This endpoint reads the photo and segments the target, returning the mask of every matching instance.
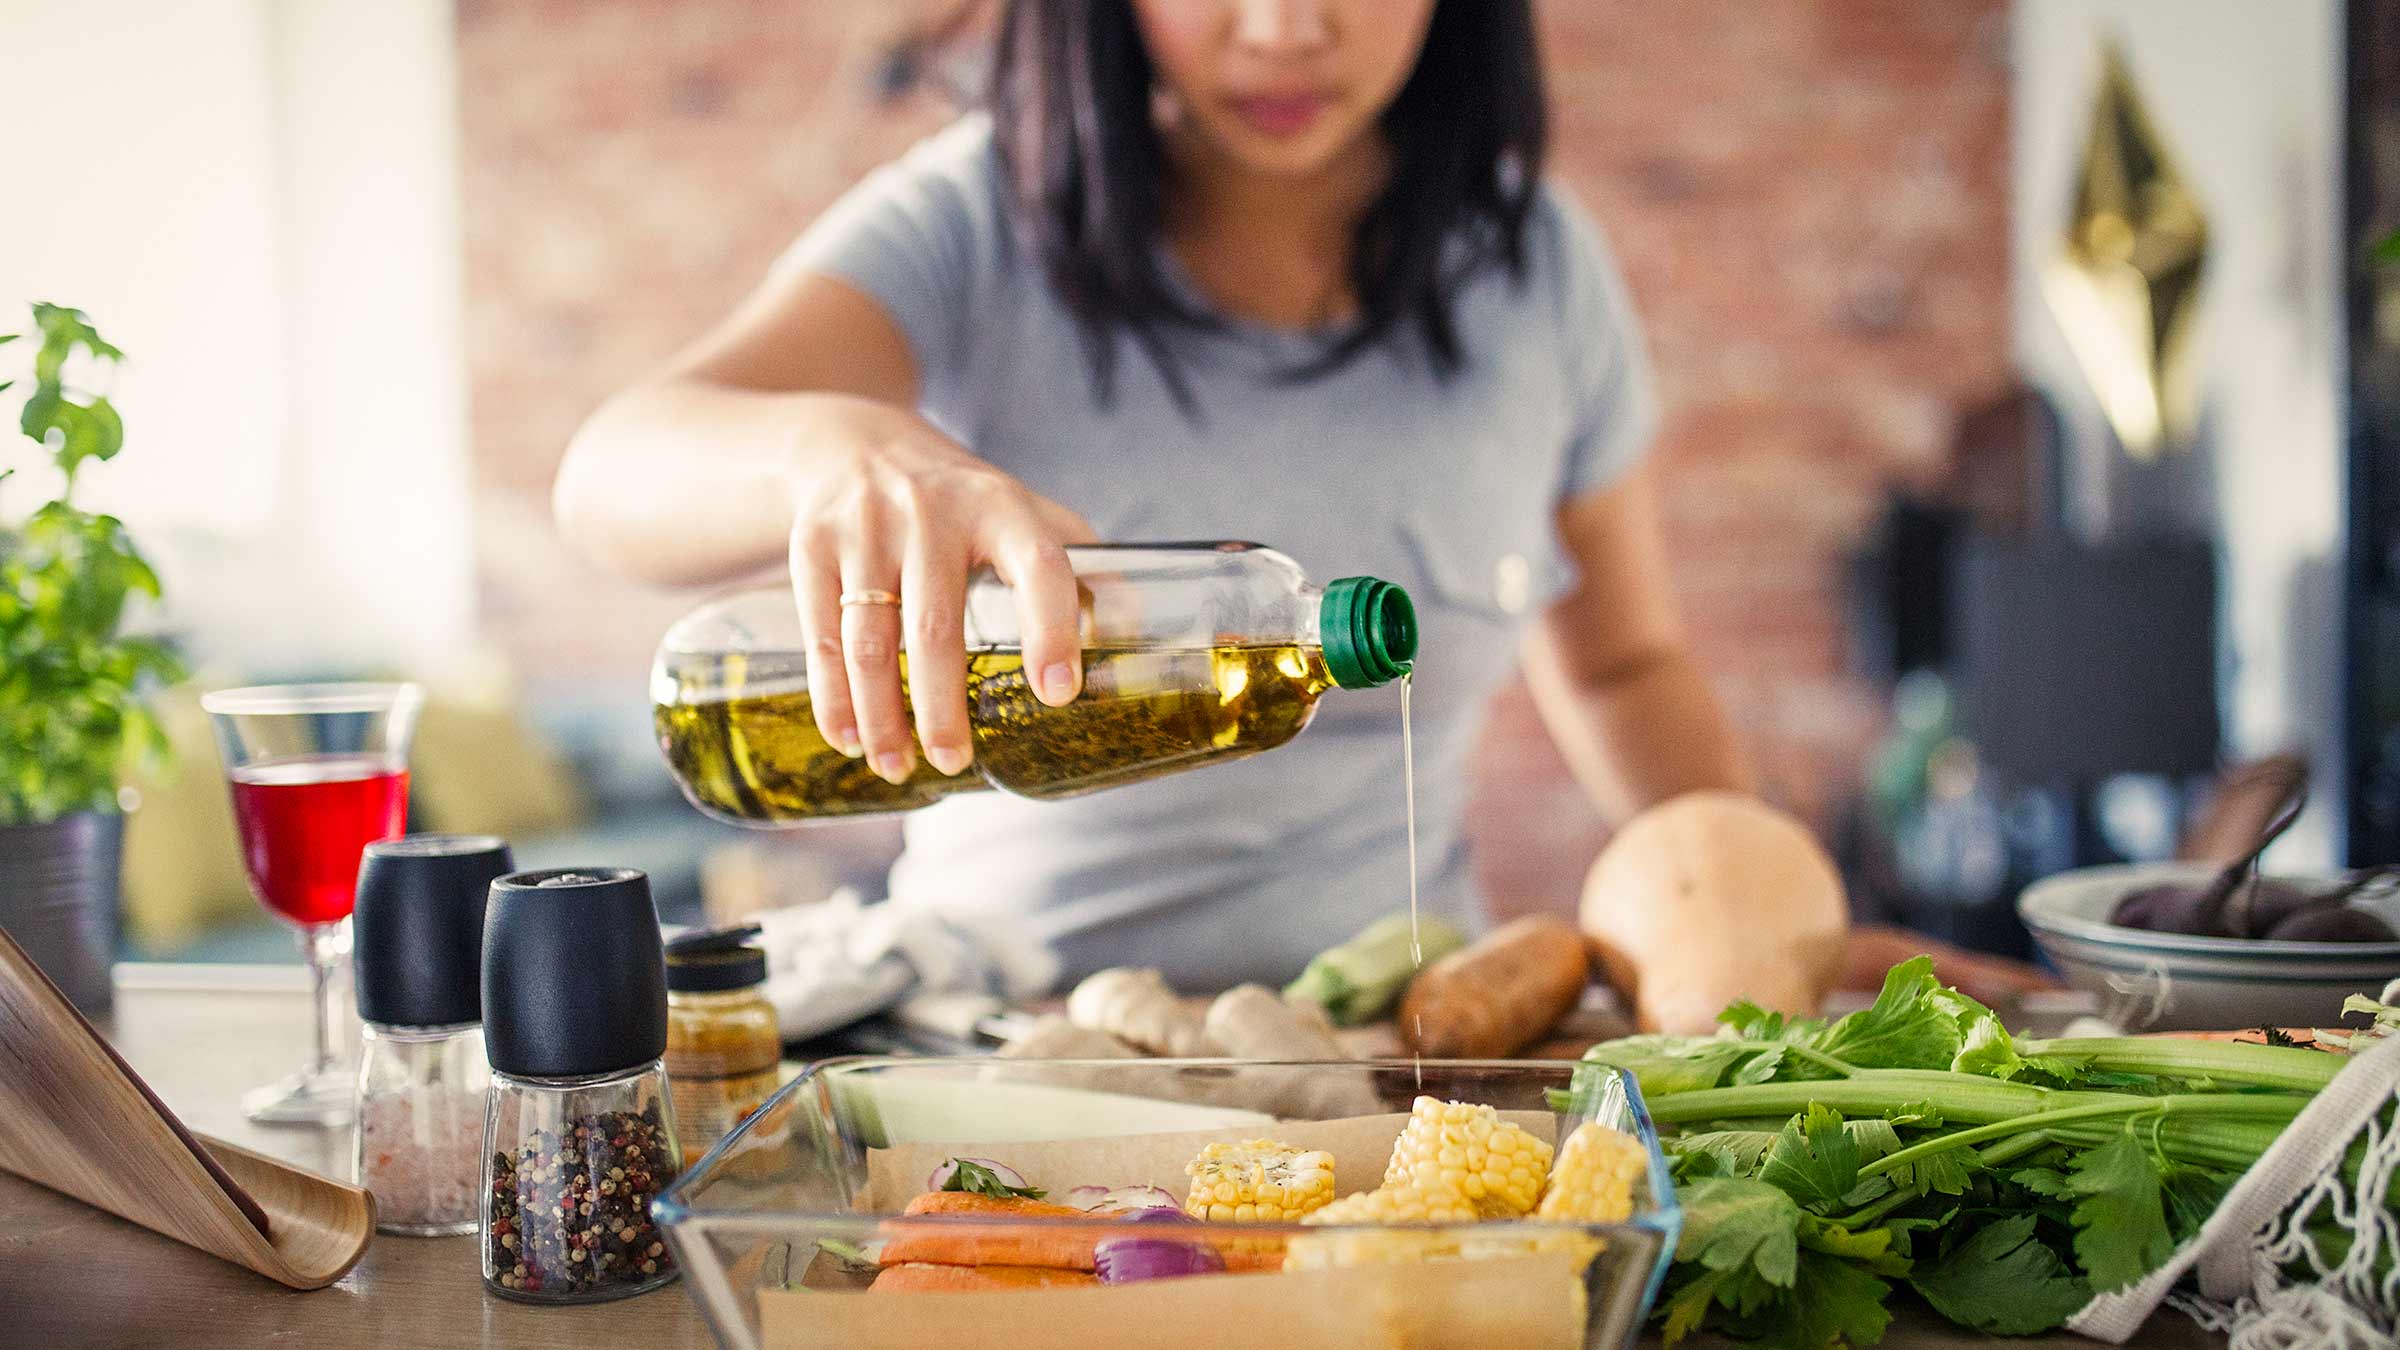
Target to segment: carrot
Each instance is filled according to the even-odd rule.
[[[913,1262],[884,1269],[870,1286],[869,1293],[960,1292],[1098,1286],[1097,1277],[1089,1272],[1050,1268],[1007,1265],[960,1266]]]
[[[1512,921],[1465,948],[1426,967],[1409,986],[1398,1013],[1398,1030],[1403,1043],[1416,1053],[1444,1057],[1503,1057],[1538,1039],[1577,1004],[1588,979],[1589,958],[1583,936],[1572,922],[1553,916],[1529,916]]]
[[[878,1262],[886,1267],[916,1262],[964,1266],[993,1265],[1044,1267],[1082,1271],[1093,1270],[1095,1237],[1089,1229],[1056,1233],[1040,1222],[1005,1228],[979,1222],[953,1225],[930,1223],[905,1225],[888,1237]],[[912,1199],[903,1212],[908,1216],[938,1220],[947,1217],[983,1219],[1004,1218],[1093,1220],[1090,1214],[1073,1208],[1013,1197],[997,1197],[968,1192],[927,1192]]]
[[[908,1216],[946,1215],[951,1216],[1008,1217],[1091,1218],[1089,1211],[1020,1197],[991,1195],[966,1191],[928,1191],[913,1197],[902,1212]]]

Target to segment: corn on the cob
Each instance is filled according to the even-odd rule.
[[[1627,1134],[1589,1121],[1572,1132],[1558,1153],[1536,1215],[1541,1219],[1580,1222],[1621,1222],[1632,1214],[1634,1186],[1645,1177],[1649,1158],[1639,1141]]]
[[[1365,1265],[1404,1265],[1434,1261],[1456,1256],[1459,1243],[1445,1232],[1393,1229],[1294,1236],[1287,1241],[1282,1269],[1286,1271],[1339,1269]]]
[[[1606,1246],[1602,1240],[1577,1230],[1538,1232],[1532,1236],[1464,1236],[1459,1244],[1458,1256],[1470,1260],[1521,1257],[1545,1254],[1564,1254],[1571,1258],[1577,1271],[1582,1271]],[[1521,1225],[1508,1224],[1503,1231],[1515,1232]]]
[[[1386,1189],[1401,1186],[1454,1197],[1486,1218],[1522,1217],[1532,1212],[1543,1191],[1553,1151],[1550,1145],[1515,1124],[1501,1120],[1489,1105],[1445,1102],[1422,1095],[1415,1100],[1410,1119],[1397,1140],[1383,1180]]]
[[[1326,1205],[1300,1220],[1308,1225],[1414,1223],[1473,1223],[1480,1217],[1472,1204],[1454,1193],[1431,1191],[1403,1184],[1351,1195]]]
[[[1194,1218],[1220,1222],[1290,1222],[1326,1207],[1334,1199],[1334,1159],[1329,1152],[1299,1148],[1271,1140],[1260,1139],[1237,1143],[1210,1143],[1185,1169],[1191,1181],[1184,1208]]]
[[[1407,1264],[1454,1256],[1459,1252],[1460,1236],[1452,1231],[1397,1228],[1294,1236],[1288,1241],[1284,1270],[1337,1268],[1369,1264]],[[1308,1225],[1473,1223],[1478,1219],[1473,1206],[1459,1196],[1403,1186],[1353,1194],[1316,1210],[1301,1221]]]

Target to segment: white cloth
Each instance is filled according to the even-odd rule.
[[[2358,1053],[2231,1188],[2213,1217],[2159,1269],[2131,1286],[2097,1296],[2066,1324],[2073,1332],[2121,1344],[2165,1301],[2212,1329],[2227,1333],[2231,1350],[2368,1350],[2400,1344],[2400,1229],[2386,1203],[2396,1169],[2400,1171],[2400,1131],[2393,1128],[2400,1101],[2400,1038],[2392,1036]],[[2328,1263],[2306,1234],[2309,1223],[2330,1218],[2350,1230],[2353,1240],[2343,1260]],[[2368,1142],[2358,1178],[2347,1181],[2340,1170],[2345,1151],[2362,1133]],[[2199,1297],[2171,1291],[2196,1266]],[[2316,1278],[2294,1278],[2294,1270],[2307,1270]]]
[[[921,994],[982,993],[1004,998],[1025,998],[1045,991],[1058,976],[1058,960],[1054,953],[1005,924],[940,913],[931,905],[890,903],[868,906],[846,888],[823,902],[768,912],[755,917],[770,969],[764,993],[777,1012],[780,1034],[794,1040],[822,1034],[891,1008],[905,998]]]

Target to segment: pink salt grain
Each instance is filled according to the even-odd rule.
[[[483,1095],[420,1089],[405,1095],[374,1097],[362,1103],[357,1123],[361,1132],[360,1183],[376,1197],[378,1226],[414,1228],[473,1227],[479,1220],[484,1106]]]

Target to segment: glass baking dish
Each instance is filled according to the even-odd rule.
[[[1126,1344],[1200,1350],[1215,1346],[1624,1347],[1633,1343],[1671,1259],[1681,1220],[1654,1130],[1631,1076],[1575,1062],[891,1059],[855,1058],[820,1062],[796,1078],[659,1197],[654,1212],[720,1345],[729,1350],[941,1345],[970,1336],[975,1350]],[[1649,1156],[1629,1220],[1612,1224],[1343,1225],[1244,1224],[1162,1228],[1230,1245],[1358,1234],[1376,1239],[1349,1250],[1389,1249],[1382,1239],[1437,1244],[1449,1259],[1290,1272],[1222,1274],[1087,1288],[866,1294],[879,1244],[898,1235],[1042,1232],[1042,1238],[1090,1240],[1128,1230],[1099,1220],[899,1217],[902,1204],[925,1185],[925,1161],[956,1152],[1009,1162],[1039,1186],[1156,1184],[1183,1195],[1182,1160],[1207,1138],[1275,1137],[1334,1152],[1338,1193],[1373,1188],[1411,1102],[1417,1095],[1488,1104],[1537,1133],[1560,1139],[1587,1118],[1637,1136]],[[1460,1242],[1486,1259],[1459,1259]]]

